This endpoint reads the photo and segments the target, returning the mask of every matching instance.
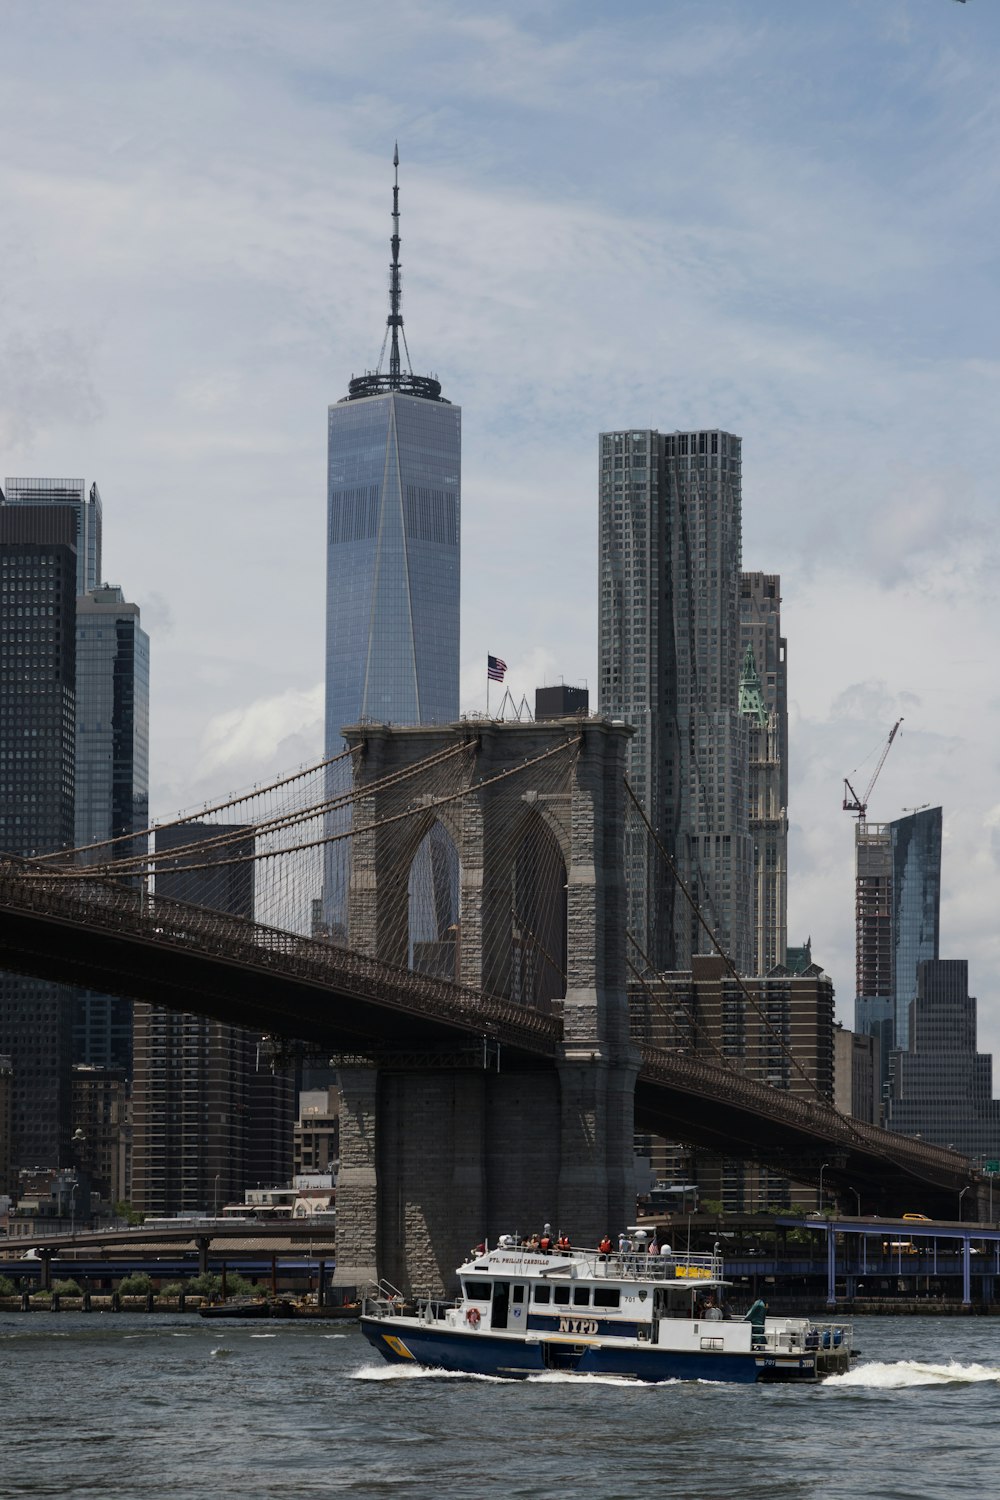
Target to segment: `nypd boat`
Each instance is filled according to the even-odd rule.
[[[741,1317],[730,1316],[725,1301],[727,1287],[720,1255],[673,1253],[668,1245],[660,1253],[575,1249],[548,1253],[504,1235],[495,1249],[482,1248],[457,1270],[462,1295],[451,1303],[427,1297],[410,1306],[384,1281],[365,1301],[360,1325],[370,1344],[384,1359],[456,1372],[509,1378],[535,1375],[549,1371],[647,1381],[686,1379],[733,1382],[782,1381],[812,1382],[849,1369],[852,1356],[851,1326],[796,1317],[770,1317],[759,1300]]]

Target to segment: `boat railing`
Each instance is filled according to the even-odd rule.
[[[539,1273],[541,1256],[546,1262],[542,1274],[549,1276],[581,1274],[589,1277],[630,1281],[662,1282],[722,1280],[724,1272],[722,1256],[714,1253],[656,1252],[629,1250],[603,1252],[598,1249],[582,1248],[565,1251],[540,1252],[538,1248],[523,1242],[515,1241],[507,1245],[500,1243],[496,1248],[514,1268],[519,1264]]]
[[[365,1316],[388,1317],[401,1315],[404,1310],[405,1300],[402,1292],[383,1277],[377,1284],[371,1282],[364,1287],[362,1295],[362,1311]]]
[[[806,1346],[822,1350],[839,1349],[850,1350],[853,1342],[853,1325],[836,1322],[815,1322],[810,1320],[805,1337]]]
[[[424,1322],[446,1321],[446,1316],[449,1311],[463,1306],[463,1298],[454,1298],[450,1299],[429,1293],[416,1296],[416,1314]]]

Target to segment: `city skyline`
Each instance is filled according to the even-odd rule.
[[[803,18],[765,0],[748,16],[731,2],[702,7],[628,7],[613,35],[629,69],[611,70],[598,9],[556,7],[541,20],[510,4],[487,22],[436,9],[340,22],[306,4],[299,28],[282,29],[264,6],[222,6],[194,55],[184,14],[141,19],[110,3],[89,36],[64,4],[59,38],[29,14],[11,17],[2,74],[11,122],[5,163],[8,380],[0,385],[0,440],[7,474],[98,472],[108,493],[126,497],[107,576],[126,579],[157,642],[153,811],[160,815],[316,754],[322,745],[322,455],[325,400],[369,357],[372,309],[382,297],[384,166],[397,133],[413,180],[409,304],[437,368],[465,409],[465,589],[462,708],[484,707],[483,655],[500,651],[516,698],[544,679],[596,682],[594,435],[637,420],[740,431],[744,440],[744,568],[780,572],[791,657],[789,939],[811,937],[847,1018],[853,1001],[853,841],[839,786],[906,716],[870,815],[886,822],[909,804],[944,804],[946,953],[969,956],[983,1046],[1000,1043],[1000,952],[991,925],[1000,885],[1000,823],[991,756],[998,709],[982,684],[992,658],[993,494],[986,448],[995,403],[997,295],[987,277],[1000,20],[986,7],[892,5]],[[365,90],[379,60],[404,81],[392,111]],[[80,108],[84,78],[108,108]]]

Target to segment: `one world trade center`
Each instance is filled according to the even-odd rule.
[[[325,744],[327,759],[344,749],[341,727],[365,721],[413,725],[455,722],[459,711],[460,504],[461,410],[443,397],[438,379],[412,373],[401,314],[398,149],[394,161],[389,314],[377,369],[351,379],[347,396],[328,408],[326,672]],[[325,871],[325,919],[335,941],[343,936],[346,913],[347,839],[330,846]],[[350,784],[344,762],[331,766],[329,794]]]

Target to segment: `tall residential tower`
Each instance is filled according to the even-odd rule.
[[[657,835],[723,949],[742,973],[753,968],[753,849],[749,831],[749,723],[739,709],[740,675],[741,439],[719,429],[665,434],[653,429],[606,432],[600,438],[600,572],[599,637],[600,711],[636,727],[628,752],[628,778]],[[679,897],[662,859],[640,831],[626,852],[630,929],[652,971],[690,969],[692,954],[708,951],[709,942],[687,902]]]

